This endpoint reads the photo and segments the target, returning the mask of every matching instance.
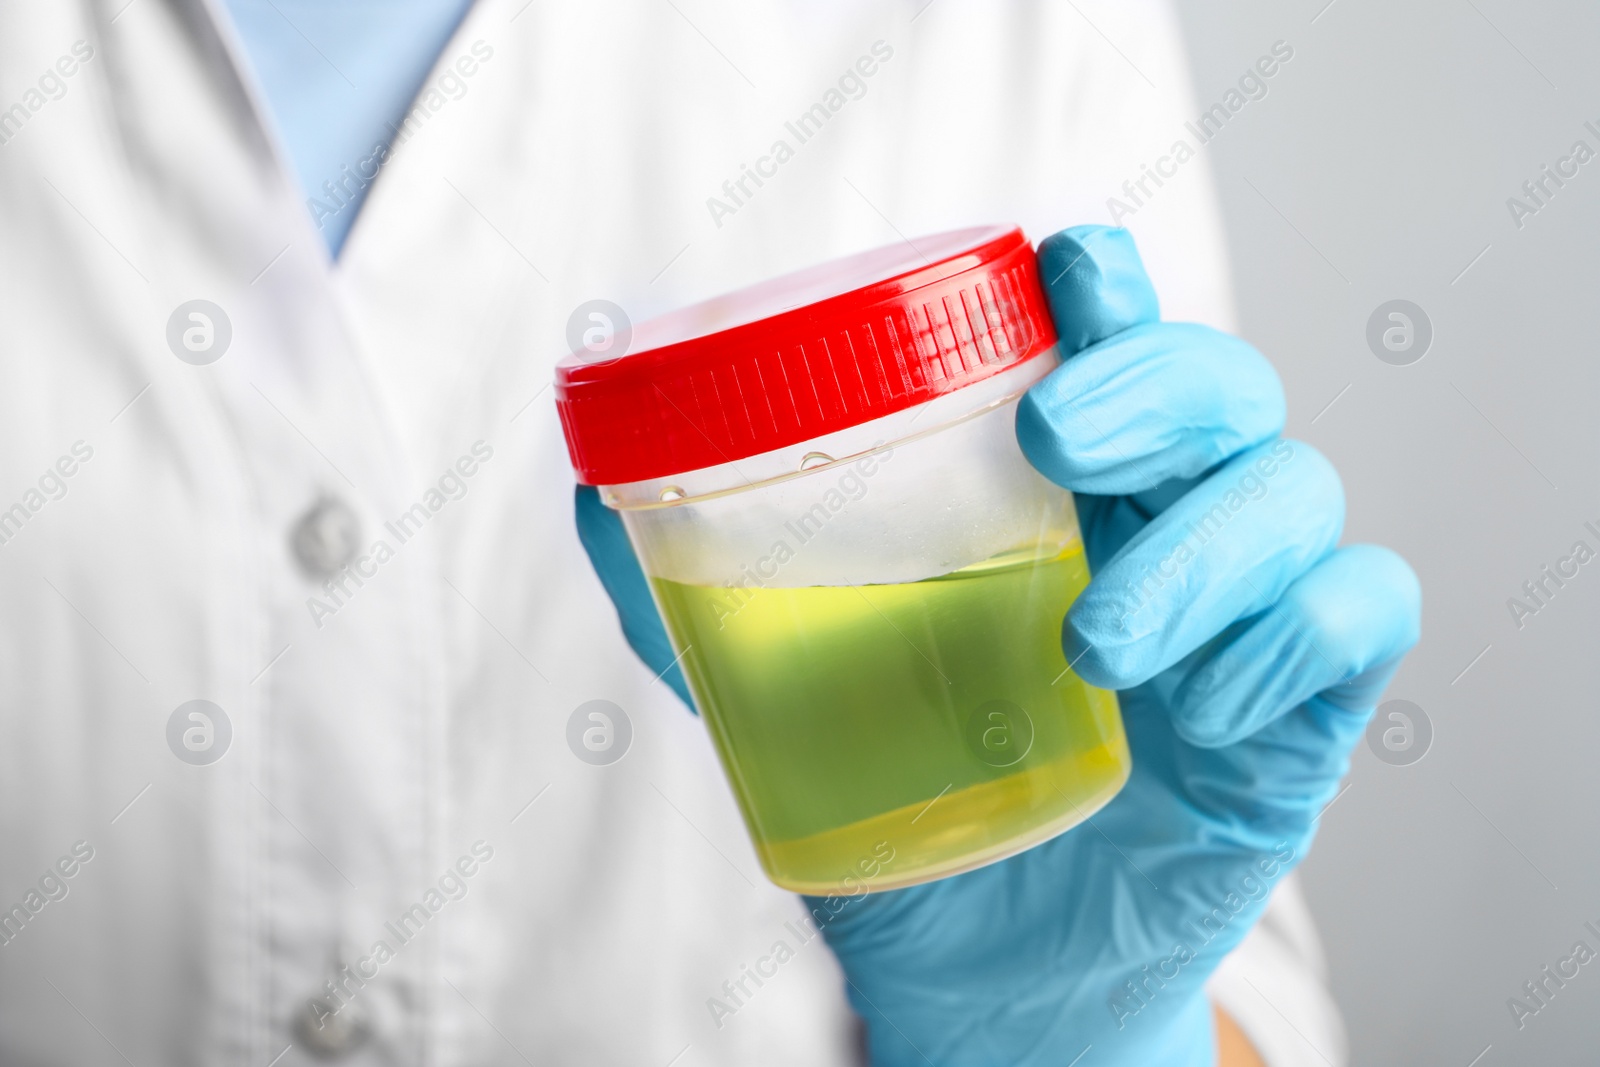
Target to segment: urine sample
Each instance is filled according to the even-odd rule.
[[[655,579],[655,594],[673,633],[691,650],[683,659],[726,764],[737,767],[736,791],[764,867],[776,883],[803,892],[828,893],[839,887],[843,873],[885,841],[895,857],[881,872],[884,883],[901,884],[901,870],[919,881],[971,869],[1049,838],[1105,803],[1122,785],[1130,765],[1115,697],[1084,682],[1069,669],[1059,638],[1062,613],[1089,580],[1081,545],[1076,539],[1050,557],[1015,552],[932,578],[907,583],[728,590]]]
[[[1016,401],[1058,362],[1031,249],[1018,230],[963,231],[917,242],[919,255],[891,248],[778,280],[639,328],[631,354],[603,365],[563,362],[557,390],[575,468],[620,512],[767,874],[779,886],[815,894],[886,890],[956,874],[1022,851],[1078,824],[1117,794],[1131,766],[1116,696],[1088,685],[1072,671],[1061,646],[1062,617],[1090,579],[1072,496],[1029,466],[1014,438]]]

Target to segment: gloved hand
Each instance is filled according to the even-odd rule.
[[[807,900],[847,976],[849,998],[867,1023],[874,1064],[1210,1065],[1215,1062],[1215,1040],[1204,980],[1257,920],[1275,883],[1305,855],[1320,808],[1332,797],[1379,693],[1418,636],[1420,591],[1405,562],[1371,545],[1335,548],[1343,523],[1343,493],[1332,466],[1307,444],[1276,440],[1285,416],[1280,384],[1268,363],[1245,343],[1201,326],[1158,323],[1157,301],[1126,231],[1080,226],[1044,241],[1039,261],[1062,344],[1064,364],[1029,392],[1019,407],[1016,433],[1026,455],[1047,477],[1076,493],[1093,580],[1064,619],[1062,644],[1076,671],[1090,683],[1119,691],[1134,767],[1124,791],[1082,826],[1014,858],[940,882],[863,897]],[[619,522],[590,492],[579,490],[579,531],[639,653],[658,670],[673,656]]]

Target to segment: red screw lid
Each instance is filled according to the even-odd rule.
[[[870,421],[983,380],[1047,350],[1056,341],[1032,248],[1018,228],[988,227],[955,231],[869,251],[780,277],[669,314],[633,329],[629,354],[598,363],[572,355],[558,363],[554,382],[557,405],[575,470],[585,484],[612,485],[663,477],[746,458]]]

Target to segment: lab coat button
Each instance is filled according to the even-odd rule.
[[[324,497],[315,502],[296,525],[291,536],[291,546],[297,562],[308,577],[319,580],[332,577],[353,560],[359,549],[360,519],[350,507],[336,498]]]
[[[353,1004],[345,1003],[339,1006],[325,999],[317,998],[309,1001],[295,1017],[294,1026],[295,1042],[307,1053],[318,1060],[332,1060],[344,1057],[355,1051],[371,1037],[372,1030],[366,1019]]]

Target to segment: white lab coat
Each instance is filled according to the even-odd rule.
[[[331,264],[215,0],[61,0],[0,6],[0,309],[0,659],[0,908],[23,907],[0,950],[0,1061],[8,1066],[113,1063],[262,1067],[311,1062],[294,1030],[342,964],[369,975],[341,1018],[371,1036],[326,1049],[347,1064],[826,1064],[850,1062],[858,1042],[835,965],[820,942],[805,946],[719,1027],[706,1002],[785,937],[799,903],[763,880],[702,728],[630,653],[573,533],[570,473],[548,386],[572,308],[593,297],[615,300],[637,319],[779,271],[914,234],[985,221],[1020,221],[1036,239],[1067,223],[1107,220],[1105,199],[1168,147],[1193,109],[1173,18],[1155,4],[870,4],[550,3],[482,0],[442,54],[408,136],[385,163],[337,267]],[[1205,158],[1197,159],[1126,220],[1137,235],[1169,315],[1227,324],[1230,291]],[[1278,1064],[1343,1056],[1309,929],[1297,913],[1235,955],[1277,1003],[1273,1011],[1219,977],[1216,993]],[[359,518],[365,580],[336,598],[299,569],[291,534],[317,500],[335,500]],[[708,207],[878,40],[893,51],[850,101],[729,214]],[[625,708],[635,733],[625,758],[607,767],[580,762],[564,740],[572,709],[597,697]],[[228,350],[207,366],[179,360],[166,335],[174,308],[196,298],[221,306],[232,329]],[[232,737],[216,763],[185,763],[167,737],[174,709],[197,698],[222,708]],[[387,527],[422,503],[406,538]]]

